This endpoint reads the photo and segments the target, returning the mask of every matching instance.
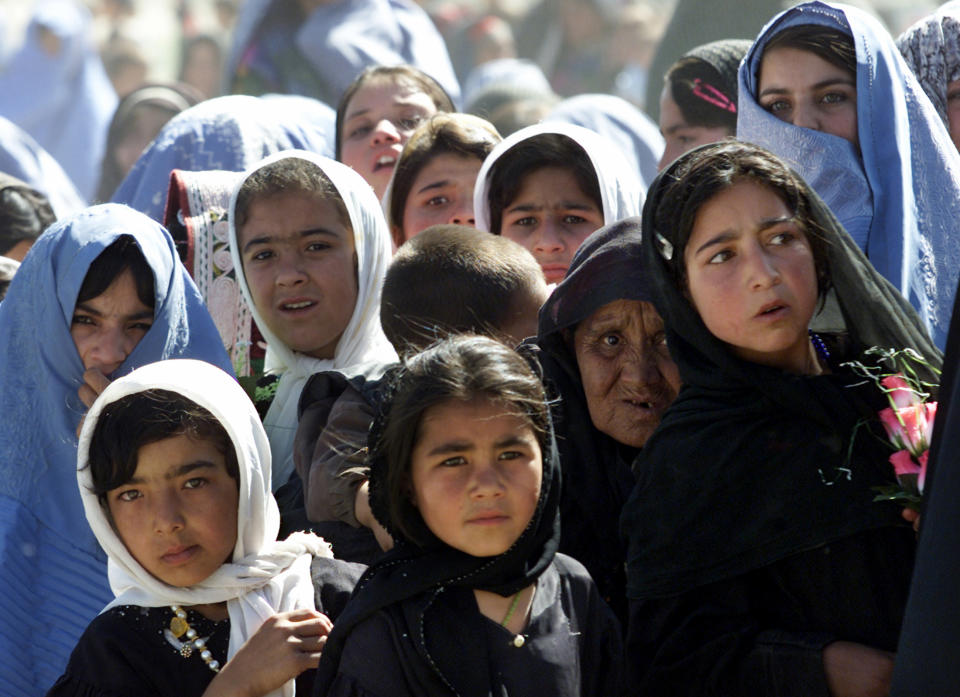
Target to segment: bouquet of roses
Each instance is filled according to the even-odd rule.
[[[895,451],[889,458],[898,483],[876,487],[877,494],[874,501],[894,501],[916,512],[922,499],[931,438],[938,403],[930,401],[932,384],[921,379],[914,368],[918,365],[925,366],[935,373],[940,373],[917,353],[909,349],[898,351],[874,348],[865,353],[881,356],[881,363],[887,363],[899,369],[896,373],[882,373],[879,367],[868,367],[858,363],[849,364],[858,372],[875,381],[886,396],[890,405],[879,412],[879,418]]]

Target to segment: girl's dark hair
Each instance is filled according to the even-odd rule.
[[[148,308],[155,308],[155,289],[153,272],[133,237],[129,235],[122,235],[104,250],[90,265],[77,297],[77,304],[83,303],[99,296],[126,270],[130,270],[133,276],[139,300]]]
[[[436,157],[445,154],[476,158],[482,162],[501,139],[495,128],[487,121],[476,116],[458,113],[438,113],[419,126],[406,143],[397,164],[393,181],[388,214],[391,230],[402,227],[404,211],[411,187],[422,169]],[[403,243],[405,239],[393,239],[398,246]]]
[[[422,352],[411,356],[391,378],[393,382],[381,413],[371,430],[369,459],[378,467],[386,467],[385,491],[370,494],[385,497],[387,520],[380,520],[387,528],[422,546],[432,536],[412,500],[411,465],[412,452],[421,435],[422,418],[429,409],[449,401],[469,402],[480,397],[503,403],[506,410],[524,419],[531,425],[545,456],[549,451],[549,411],[543,386],[540,379],[525,359],[505,345],[491,338],[474,335],[458,335],[437,342]]]
[[[528,175],[540,169],[555,167],[569,170],[573,175],[580,189],[602,213],[603,206],[597,173],[587,153],[577,142],[565,135],[552,133],[543,133],[528,138],[516,144],[500,156],[487,173],[489,183],[487,201],[490,213],[490,231],[494,234],[501,234],[503,212],[515,199]]]
[[[805,24],[789,27],[774,35],[764,47],[764,55],[775,48],[790,48],[810,52],[831,64],[848,72],[855,82],[857,70],[856,48],[852,37],[835,28],[813,24]]]
[[[644,214],[653,216],[653,228],[657,246],[670,257],[669,264],[679,288],[685,292],[688,287],[684,251],[701,206],[716,195],[743,181],[751,181],[769,188],[780,197],[806,235],[812,250],[818,282],[818,295],[823,300],[831,285],[826,238],[823,229],[814,216],[807,185],[784,162],[768,151],[755,145],[733,141],[723,141],[698,148],[684,155],[664,173],[663,192],[657,197],[655,209]],[[670,245],[668,254],[664,242]]]
[[[237,195],[234,213],[235,217],[235,226],[238,232],[247,223],[249,216],[249,208],[256,199],[282,194],[301,193],[307,196],[316,196],[332,204],[337,212],[341,222],[348,230],[353,231],[349,213],[339,192],[329,178],[316,163],[298,157],[291,157],[278,160],[256,170],[244,180]]]
[[[725,89],[723,78],[712,65],[696,57],[683,57],[667,72],[665,80],[670,85],[670,94],[683,116],[685,123],[691,126],[711,128],[721,127],[726,129],[734,136],[736,132],[737,115],[735,110],[737,102],[737,91],[735,85],[733,90]],[[720,106],[727,103],[733,106],[733,111]]]
[[[238,460],[235,448],[224,427],[212,413],[176,392],[159,389],[152,389],[125,396],[105,406],[100,415],[90,441],[88,460],[92,482],[92,489],[110,518],[106,497],[108,492],[129,482],[136,472],[139,452],[142,447],[163,440],[182,435],[212,443],[225,458],[227,473],[239,482]]]
[[[4,255],[19,243],[25,240],[34,240],[57,219],[46,196],[28,187],[10,186],[0,190],[0,255]]]
[[[422,92],[430,97],[439,112],[452,112],[456,110],[451,98],[437,81],[422,71],[410,65],[400,65],[398,66],[370,66],[360,73],[343,93],[337,106],[335,134],[335,159],[340,160],[343,138],[342,131],[348,106],[356,92],[370,80],[389,80],[395,82],[411,82]]]

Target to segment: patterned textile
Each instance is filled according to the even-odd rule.
[[[251,312],[237,282],[230,250],[228,212],[231,194],[243,177],[241,173],[221,171],[193,172],[174,170],[171,174],[164,223],[176,240],[182,234],[185,250],[180,253],[217,327],[237,376],[251,375],[251,353],[253,324]]]
[[[179,114],[166,124],[154,141],[142,155],[114,194],[112,201],[127,204],[158,221],[163,220],[170,175],[173,170],[201,171],[212,170],[244,171],[267,155],[286,149],[302,149],[332,157],[335,113],[325,104],[305,97],[285,96],[255,97],[236,95],[207,100]]]
[[[949,82],[960,79],[960,2],[955,1],[943,5],[933,14],[921,20],[906,30],[897,40],[897,45],[907,64],[912,69],[924,91],[930,99],[944,124],[948,126],[947,113],[947,86]]]
[[[883,26],[870,14],[849,6],[834,6],[821,2],[806,2],[778,15],[765,27],[741,64],[737,139],[764,146],[790,164],[821,196],[877,270],[893,284],[916,309],[939,349],[944,347],[960,268],[957,222],[960,218],[960,156],[931,104]],[[768,113],[757,101],[757,78],[766,43],[783,28],[811,23],[834,28],[851,36],[857,51],[857,114],[859,150],[848,140],[826,133],[795,126]]]

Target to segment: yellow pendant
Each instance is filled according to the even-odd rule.
[[[185,619],[175,616],[171,619],[169,627],[172,634],[179,639],[189,629],[189,625]]]

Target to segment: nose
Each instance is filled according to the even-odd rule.
[[[819,131],[823,130],[822,129],[816,108],[811,104],[805,101],[800,101],[794,106],[792,123],[797,126]]]
[[[117,326],[104,331],[99,338],[90,357],[93,365],[85,367],[96,367],[109,374],[120,365],[134,348],[136,341],[132,338],[127,336],[122,327]]]
[[[559,227],[553,219],[547,217],[539,227],[537,239],[534,242],[533,251],[543,254],[556,253],[564,250],[565,246]]]
[[[374,127],[372,133],[372,144],[375,146],[387,144],[397,143],[401,141],[401,137],[395,125],[388,119],[384,118],[379,121]]]
[[[619,369],[619,380],[626,386],[636,390],[645,390],[662,379],[654,351],[650,346],[634,347],[621,353]]]
[[[448,221],[451,224],[472,226],[475,227],[475,220],[472,202],[470,203],[465,203],[455,208]]]
[[[155,534],[167,534],[181,530],[184,526],[185,522],[179,500],[175,494],[166,492],[158,492],[153,495],[153,505],[151,509]]]
[[[502,496],[504,492],[504,486],[499,470],[494,462],[496,456],[493,455],[490,462],[475,462],[473,468],[472,477],[471,496],[474,498],[494,498]]]
[[[753,289],[765,289],[778,284],[781,279],[775,260],[758,244],[744,253],[746,257],[747,279],[748,286]]]
[[[276,285],[283,287],[290,287],[295,286],[306,281],[306,275],[303,269],[303,261],[299,253],[288,253],[280,253],[277,265]]]

